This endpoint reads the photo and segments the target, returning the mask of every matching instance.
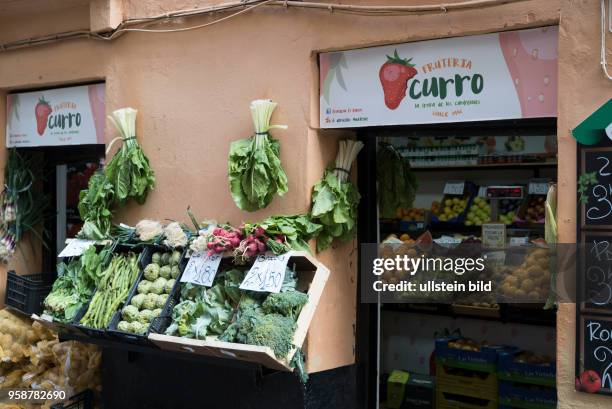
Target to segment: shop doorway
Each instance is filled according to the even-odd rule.
[[[492,220],[491,207],[495,207],[493,218],[505,225],[506,243],[532,243],[544,239],[543,205],[547,191],[529,191],[538,183],[554,185],[557,177],[556,118],[394,127],[363,128],[358,135],[365,145],[359,160],[359,186],[362,197],[359,225],[359,244],[394,242],[405,246],[428,234],[436,243],[479,243],[482,239],[482,225]],[[469,296],[443,303],[380,303],[359,305],[358,336],[361,341],[358,349],[359,361],[365,363],[368,407],[395,408],[447,408],[476,404],[495,408],[513,396],[519,403],[526,403],[537,395],[542,404],[554,407],[556,399],[554,372],[556,337],[555,308],[544,309],[544,303],[524,304],[503,304],[498,301]],[[489,345],[508,345],[515,348],[512,362],[540,364],[552,370],[552,377],[536,379],[534,383],[500,383],[497,375],[498,369],[480,372],[478,367],[469,368],[444,365],[436,357],[436,339],[449,339],[453,348],[479,352]],[[411,208],[390,209],[381,200],[390,195],[380,194],[382,182],[376,178],[377,156],[385,146],[390,146],[409,162],[416,181]],[[519,186],[524,193],[517,199],[488,200],[484,189],[494,186]],[[454,195],[447,190],[449,182],[462,182],[466,190]],[[448,379],[467,382],[459,390],[447,389]],[[519,282],[516,291],[522,291]]]

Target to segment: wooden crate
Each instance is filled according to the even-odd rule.
[[[285,359],[277,359],[271,348],[267,347],[225,342],[217,340],[213,337],[203,340],[192,339],[153,333],[149,334],[149,339],[160,348],[166,350],[191,353],[215,357],[245,361],[257,363],[269,368],[284,371],[292,371],[289,364],[298,347],[303,345],[311,322],[330,273],[328,269],[307,252],[294,251],[287,265],[291,267],[295,265],[298,281],[298,289],[308,292],[308,301],[302,310],[296,322],[297,328],[294,334],[293,341],[294,347]]]

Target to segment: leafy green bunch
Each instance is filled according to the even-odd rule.
[[[381,218],[391,218],[395,217],[397,208],[411,208],[418,188],[418,183],[416,177],[412,171],[408,160],[402,156],[400,152],[392,145],[388,143],[382,142],[378,145],[377,160],[377,173],[379,210]]]
[[[233,200],[240,209],[247,211],[253,211],[267,207],[272,200],[275,194],[282,196],[288,191],[287,177],[280,161],[280,143],[268,135],[270,129],[283,126],[269,125],[271,116],[277,104],[269,100],[256,100],[251,103],[251,110],[255,128],[254,136],[232,142],[228,159],[228,172],[231,192]]]

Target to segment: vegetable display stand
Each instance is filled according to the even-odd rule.
[[[308,253],[301,252],[293,252],[287,264],[295,267],[299,290],[308,291],[308,300],[299,314],[293,339],[293,348],[285,359],[277,359],[271,348],[267,347],[219,341],[212,337],[201,340],[151,333],[148,338],[162,349],[167,350],[249,362],[261,365],[272,369],[284,371],[292,371],[290,363],[297,349],[303,345],[311,322],[329,275],[329,270]]]
[[[7,273],[7,284],[5,298],[5,305],[13,308],[27,315],[36,314],[40,314],[43,309],[43,301],[51,289],[56,276],[54,273],[47,273],[21,276],[12,270]]]
[[[139,345],[157,347],[148,338],[149,332],[160,332],[161,320],[157,320],[154,316],[149,326],[144,333],[140,334],[123,331],[117,327],[122,320],[122,309],[118,309],[114,314],[107,332],[110,336],[122,342]],[[178,262],[178,273],[173,280],[175,280],[162,307],[158,307],[164,311],[168,310],[170,302],[172,304],[172,296],[180,287],[180,279],[185,268],[188,260],[185,256],[186,250],[175,250],[181,253]],[[155,261],[159,263],[159,261],[154,259],[154,254],[171,254],[174,249],[159,245],[148,245],[148,251],[144,252],[141,259],[141,265],[143,269]],[[136,283],[132,288],[125,302],[125,306],[132,305],[133,298],[138,294],[138,287],[141,282],[146,281],[144,271],[143,271]]]

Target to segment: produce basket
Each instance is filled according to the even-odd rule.
[[[555,362],[551,362],[543,364],[523,362],[517,359],[522,351],[515,351],[511,352],[505,351],[499,353],[498,360],[498,376],[500,380],[511,381],[553,387],[556,385],[556,366]]]
[[[435,355],[440,364],[460,368],[468,369],[485,372],[495,372],[498,358],[498,353],[505,350],[515,350],[511,348],[503,346],[484,346],[477,350],[473,350],[465,348],[452,347],[452,343],[456,343],[461,339],[457,338],[443,338],[435,340]]]
[[[7,282],[5,298],[5,305],[13,308],[28,315],[35,314],[40,314],[43,308],[43,303],[45,298],[50,291],[57,275],[53,273],[48,273],[18,276],[14,270],[9,270],[7,276]]]
[[[498,403],[496,399],[490,399],[465,396],[437,390],[436,395],[436,409],[498,409],[497,404]]]
[[[500,407],[511,408],[534,409],[555,409],[557,406],[557,390],[553,387],[549,387],[505,381],[499,381],[499,401]]]
[[[136,334],[119,330],[117,326],[121,320],[121,308],[114,313],[110,324],[108,334],[113,337],[122,342],[147,346],[156,346],[148,338],[149,332],[160,332],[161,320],[153,319],[145,334],[141,335]],[[162,316],[166,310],[171,312],[174,305],[173,298],[180,288],[180,279],[188,261],[186,257],[186,250],[179,250],[181,253],[181,258],[179,262],[179,273],[174,284],[162,309]],[[141,270],[152,262],[154,252],[170,252],[174,250],[161,245],[148,245],[148,251],[143,253],[141,260]],[[133,298],[137,293],[138,284],[144,279],[142,270],[139,278],[130,291],[124,305],[129,305]],[[171,307],[167,306],[171,303]]]
[[[436,385],[437,391],[456,394],[464,396],[484,398],[493,400],[497,398],[498,390],[498,380],[496,372],[487,372],[453,367],[441,364],[439,359],[436,366]]]
[[[93,409],[94,405],[94,395],[92,390],[88,389],[71,397],[68,401],[61,403],[57,403],[51,406],[51,409]]]
[[[101,329],[91,328],[80,324],[80,321],[86,313],[89,307],[90,303],[87,303],[76,315],[73,324],[83,334],[89,337],[101,339],[114,339],[106,329]],[[112,254],[119,254],[131,252],[138,254],[138,262],[140,271],[135,283],[129,291],[133,291],[133,289],[141,279],[143,270],[145,266],[142,259],[146,258],[146,253],[151,250],[146,246],[135,246],[122,244],[118,244],[113,250]],[[119,311],[125,303],[121,303],[118,309]]]
[[[218,341],[211,337],[206,340],[199,340],[165,335],[154,333],[149,333],[149,339],[162,349],[166,350],[191,353],[200,355],[251,362],[276,370],[287,371],[293,371],[289,364],[298,347],[303,345],[308,330],[329,275],[329,270],[306,252],[297,251],[292,253],[288,265],[295,266],[298,282],[298,288],[308,292],[308,301],[301,311],[296,323],[297,328],[294,334],[293,341],[294,348],[285,359],[277,359],[271,348],[267,347]],[[166,324],[160,328],[160,332],[164,332],[170,320],[166,319]],[[167,311],[163,315],[169,318]],[[165,307],[170,308],[170,303]]]
[[[457,195],[445,194],[441,200],[440,211],[444,214],[446,207],[452,207],[456,205],[455,201],[460,201],[466,205],[461,212],[454,217],[444,220],[440,219],[441,214],[430,214],[430,225],[435,228],[438,227],[463,225],[468,209],[471,207],[474,196],[478,193],[478,188],[473,182],[465,182],[464,193],[461,195]]]

